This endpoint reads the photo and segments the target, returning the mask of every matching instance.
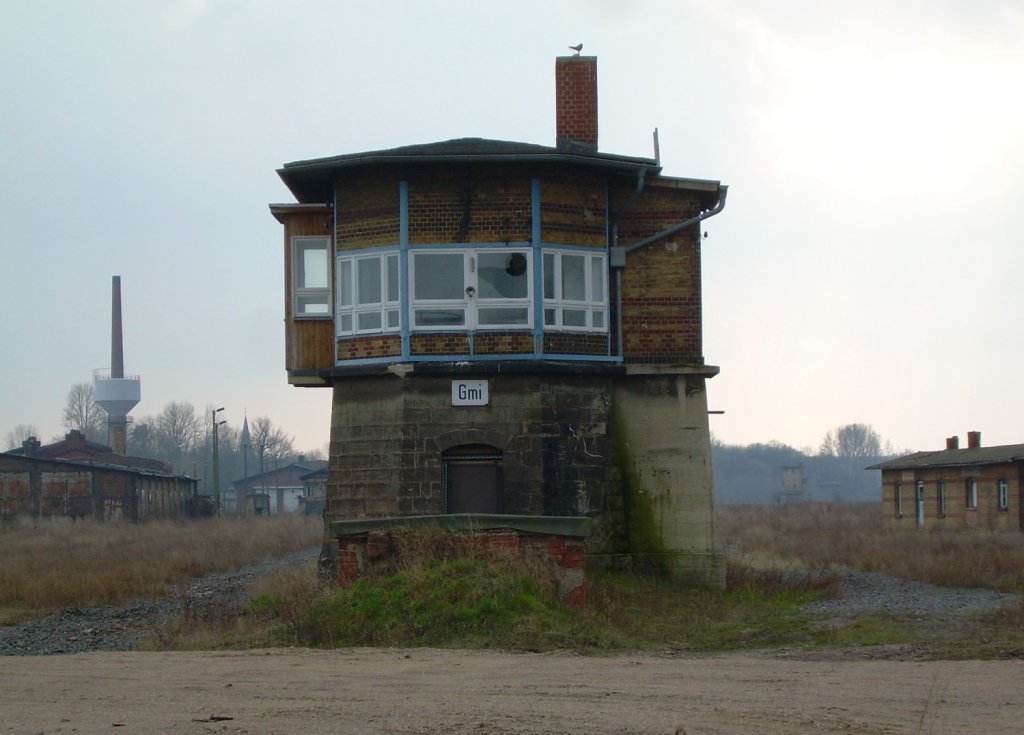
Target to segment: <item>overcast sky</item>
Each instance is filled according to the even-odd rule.
[[[899,449],[941,449],[944,436],[980,429],[985,444],[1023,443],[1021,365],[1024,354],[1024,5],[1018,2],[869,0],[853,3],[740,0],[444,2],[37,0],[0,3],[0,330],[0,436],[21,423],[35,423],[45,441],[63,433],[61,414],[68,388],[109,365],[110,276],[122,275],[126,372],[141,374],[143,399],[131,416],[154,416],[171,399],[226,407],[229,422],[266,414],[296,437],[296,448],[322,448],[329,437],[330,391],[288,387],[284,370],[282,233],[266,204],[293,201],[274,170],[287,161],[472,136],[554,145],[554,58],[580,41],[599,61],[600,150],[652,157],[652,129],[658,127],[665,175],[722,180],[731,187],[726,211],[707,222],[704,256],[705,358],[723,370],[709,385],[712,430],[730,444],[774,440],[816,448],[826,430],[851,422],[870,423]]]

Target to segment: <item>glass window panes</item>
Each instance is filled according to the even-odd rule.
[[[326,295],[301,295],[297,297],[298,313],[306,315],[325,315],[329,314],[329,307],[328,300]]]
[[[477,298],[486,299],[520,299],[528,297],[529,276],[528,259],[523,252],[485,252],[477,255]]]
[[[359,305],[378,303],[381,301],[381,260],[378,256],[373,258],[362,258],[356,261],[357,265],[358,288],[357,289]]]
[[[464,271],[464,256],[460,253],[417,253],[413,255],[415,275],[414,280],[414,300],[457,300],[465,298]]]
[[[499,325],[526,326],[529,322],[529,311],[527,307],[517,308],[494,308],[487,307],[478,309],[478,323],[481,325]]]
[[[604,261],[600,258],[591,258],[591,301],[600,301],[605,298],[604,275]]]
[[[338,265],[338,300],[339,306],[351,306],[353,302],[352,273],[353,264],[351,260],[341,260]]]
[[[380,330],[382,325],[381,322],[381,314],[378,310],[373,312],[367,312],[358,314],[359,331]]]
[[[570,327],[586,327],[586,311],[578,309],[565,309],[563,312],[563,325]]]
[[[292,279],[290,285],[294,308],[293,315],[299,317],[329,317],[331,296],[330,281],[330,238],[301,236],[292,239]]]
[[[606,256],[603,252],[590,254],[553,250],[542,254],[543,271],[544,326],[559,329],[608,332]]]
[[[391,255],[387,257],[387,300],[391,302],[399,302],[399,261],[397,255]]]
[[[543,256],[543,297],[546,299],[552,299],[556,298],[555,291],[556,274],[555,273],[555,262],[556,258],[554,253],[545,253]]]
[[[586,260],[585,256],[567,255],[563,254],[561,260],[561,272],[562,300],[584,301],[587,299],[585,277],[585,264]]]
[[[301,272],[299,278],[299,285],[303,288],[328,288],[328,253],[327,240],[321,243],[300,245],[301,259]]]
[[[416,309],[414,319],[415,326],[422,327],[453,327],[465,325],[465,309]]]

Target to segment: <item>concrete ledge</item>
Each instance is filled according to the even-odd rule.
[[[626,374],[631,376],[642,375],[695,375],[707,377],[713,377],[719,374],[720,366],[700,364],[664,364],[642,363],[631,363],[626,365]]]
[[[485,514],[442,514],[413,516],[366,518],[332,522],[329,527],[331,536],[335,538],[376,531],[406,528],[440,528],[445,530],[473,532],[500,529],[509,529],[521,532],[581,538],[589,537],[591,530],[591,519],[587,517],[563,516],[536,516]]]

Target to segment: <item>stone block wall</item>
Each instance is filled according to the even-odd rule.
[[[598,518],[592,542],[604,547],[622,539],[614,529],[615,515],[607,513],[617,488],[617,471],[609,456],[608,421],[612,385],[610,377],[599,375],[476,375],[489,381],[490,405],[454,408],[451,404],[451,376],[412,373],[404,377],[392,375],[347,378],[334,384],[326,521],[349,519],[445,513],[444,452],[459,446],[489,446],[502,455],[502,507],[506,513],[528,515],[587,516]]]

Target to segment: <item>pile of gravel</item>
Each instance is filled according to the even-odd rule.
[[[926,583],[902,579],[884,574],[845,569],[838,572],[842,587],[842,595],[836,599],[810,603],[803,608],[810,613],[844,618],[876,613],[887,613],[925,617],[960,616],[987,612],[1021,601],[1023,596],[986,589],[971,589],[942,587]]]
[[[228,572],[211,574],[178,586],[168,596],[153,600],[136,601],[126,605],[91,608],[67,608],[43,618],[18,625],[0,628],[0,655],[46,655],[95,651],[119,651],[134,650],[142,639],[152,637],[154,633],[187,615],[196,619],[209,619],[229,617],[243,611],[249,600],[249,587],[256,579],[281,570],[316,564],[319,548],[312,548]]]

